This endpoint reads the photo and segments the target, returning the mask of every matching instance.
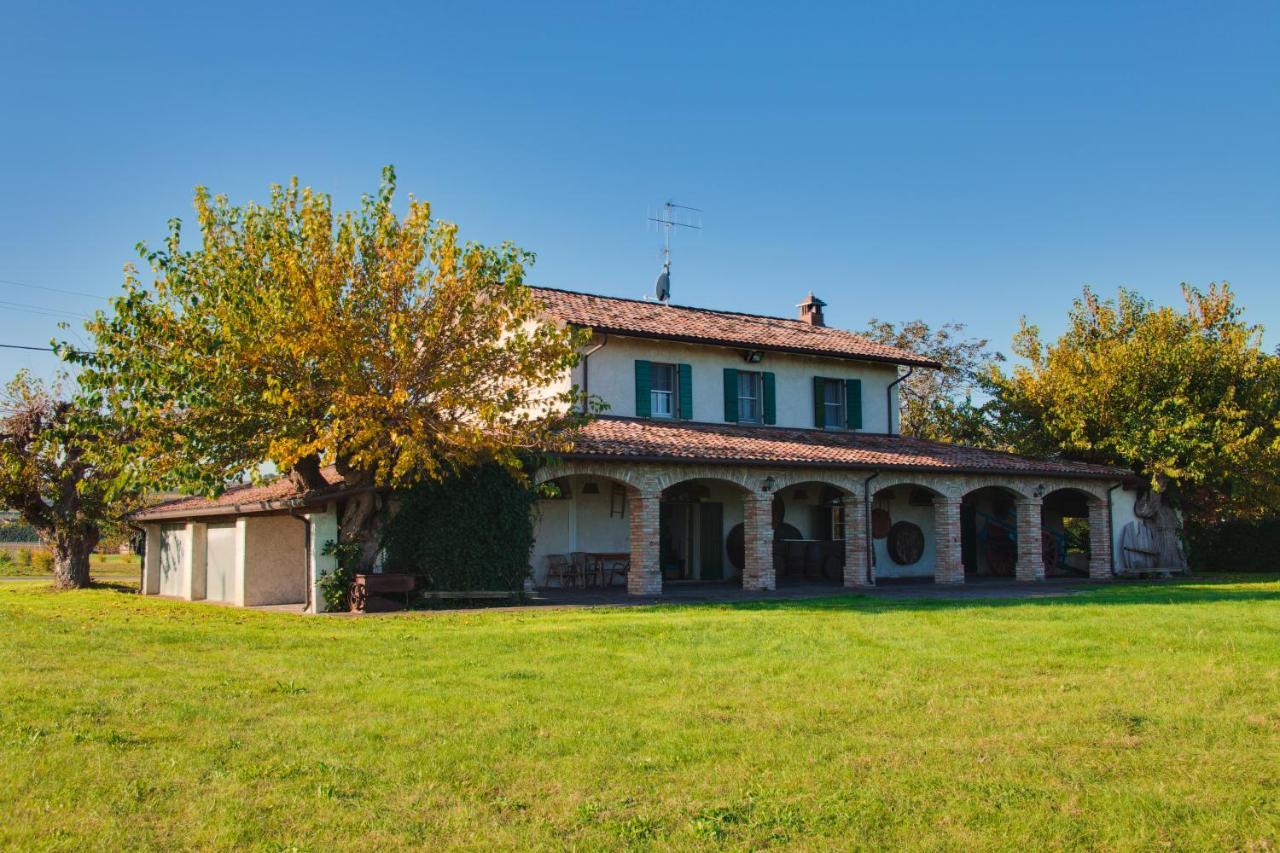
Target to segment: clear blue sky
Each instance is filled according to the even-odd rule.
[[[159,240],[171,215],[190,219],[191,189],[199,183],[239,200],[262,199],[269,184],[295,174],[345,207],[375,187],[382,164],[396,164],[402,189],[428,199],[473,240],[515,242],[538,253],[536,283],[629,296],[646,294],[658,270],[658,241],[644,217],[668,198],[705,208],[703,234],[677,236],[672,285],[676,302],[786,315],[809,288],[829,302],[829,323],[858,328],[870,317],[962,322],[1004,350],[1021,314],[1055,332],[1080,285],[1132,287],[1161,302],[1176,301],[1178,283],[1229,279],[1273,346],[1280,331],[1280,4],[1270,3],[903,3],[775,4],[407,4],[397,13],[375,4],[162,4],[152,8],[5,2],[0,30],[0,279],[106,295],[115,292],[138,239]],[[55,332],[53,316],[13,310],[12,303],[85,313],[103,302],[0,283],[0,343],[44,344]],[[48,373],[53,357],[0,351],[0,376],[26,365]]]

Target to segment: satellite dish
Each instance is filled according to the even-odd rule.
[[[670,283],[669,264],[667,264],[657,278],[655,285],[655,295],[658,300],[665,303],[670,299]]]

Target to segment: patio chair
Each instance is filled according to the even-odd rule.
[[[546,581],[549,587],[553,581],[558,581],[559,586],[563,588],[576,585],[577,579],[573,565],[564,554],[551,554],[547,556],[548,569]]]
[[[629,559],[616,559],[611,561],[607,570],[601,573],[607,576],[602,578],[602,584],[607,587],[612,587],[616,578],[621,577],[625,586],[629,569]]]
[[[597,574],[597,564],[587,552],[573,552],[569,555],[572,566],[572,572],[581,580],[583,587],[591,585]]]

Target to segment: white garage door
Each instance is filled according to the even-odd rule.
[[[207,528],[206,574],[207,582],[206,598],[213,601],[233,602],[234,596],[235,523],[227,524],[210,524]]]
[[[184,576],[186,540],[184,525],[164,525],[161,529],[161,547],[159,563],[160,573],[159,593],[163,595],[181,596],[186,594],[186,585]]]

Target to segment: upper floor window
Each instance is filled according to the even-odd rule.
[[[738,371],[738,421],[745,423],[761,423],[763,419],[763,401],[762,374],[758,372]]]
[[[674,418],[678,416],[677,370],[674,364],[652,363],[650,369],[651,416],[657,418]]]
[[[834,379],[823,379],[822,383],[824,416],[823,422],[824,428],[846,429],[846,386],[844,380]]]

